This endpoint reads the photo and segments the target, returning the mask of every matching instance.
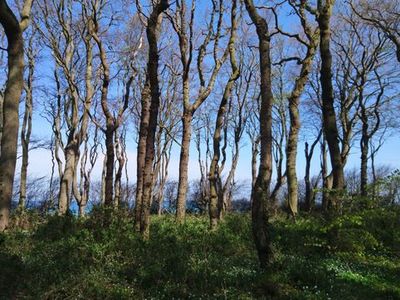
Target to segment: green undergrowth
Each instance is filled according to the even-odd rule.
[[[132,216],[123,211],[114,213],[108,222],[109,215],[100,210],[95,210],[86,218],[50,216],[27,229],[13,229],[0,235],[0,299],[214,299],[400,299],[400,215],[397,209],[375,209],[341,217],[329,222],[320,217],[310,216],[299,217],[296,223],[283,217],[273,220],[271,232],[276,262],[264,273],[259,268],[252,239],[250,216],[243,214],[235,214],[227,216],[216,231],[208,231],[208,217],[188,216],[185,225],[176,225],[173,216],[152,217],[150,240],[144,241],[133,231]]]

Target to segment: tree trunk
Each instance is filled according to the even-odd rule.
[[[32,36],[31,38],[28,51],[29,64],[28,73],[28,77],[25,90],[26,94],[25,99],[25,108],[22,127],[21,132],[21,138],[22,158],[20,180],[20,195],[19,202],[18,206],[20,210],[24,210],[26,205],[27,181],[27,175],[29,152],[29,146],[32,129],[32,115],[33,107],[32,94],[33,90],[32,90],[34,70],[34,61],[32,45]]]
[[[142,204],[140,228],[140,232],[144,239],[149,239],[150,211],[153,183],[153,167],[155,151],[155,136],[157,128],[158,117],[160,102],[160,96],[158,76],[159,55],[158,50],[158,33],[160,29],[162,18],[162,13],[169,7],[168,0],[160,0],[154,7],[149,19],[146,30],[149,47],[147,69],[147,74],[149,79],[151,100],[146,145],[145,163],[143,173],[143,189]]]
[[[101,188],[100,203],[103,207],[105,203],[106,187],[106,182],[107,164],[107,157],[105,154],[103,161],[102,173],[101,182]]]
[[[191,138],[191,132],[192,120],[193,116],[191,111],[185,110],[182,119],[182,137],[180,157],[179,170],[178,194],[177,199],[176,218],[178,223],[183,223],[184,221],[186,210],[186,202],[188,183],[188,172],[189,154]]]
[[[4,99],[4,95],[2,90],[0,90],[0,156],[1,154],[1,142],[3,130],[3,107]]]
[[[65,155],[65,164],[64,171],[60,180],[60,187],[58,201],[58,210],[60,215],[64,215],[68,211],[70,203],[72,188],[74,178],[75,168],[76,163],[75,162],[76,155],[75,154],[76,150],[73,148],[77,148],[76,147],[75,143],[69,143],[64,151]]]
[[[269,231],[269,217],[271,212],[270,193],[270,187],[272,171],[272,107],[273,99],[271,77],[270,42],[268,27],[266,20],[259,16],[252,0],[245,0],[246,8],[256,28],[259,42],[260,72],[261,86],[260,128],[260,162],[258,174],[252,193],[252,227],[253,235],[261,267],[265,270],[272,261],[273,255]]]
[[[367,194],[368,176],[368,162],[369,144],[368,123],[367,117],[365,113],[365,109],[362,109],[362,134],[360,142],[361,154],[361,160],[360,179],[360,183],[361,195],[365,197],[368,193]]]
[[[309,149],[307,141],[305,144],[305,156],[306,160],[305,175],[304,179],[305,185],[305,211],[309,212],[313,209],[315,204],[311,202],[313,198],[312,195],[313,191],[312,190],[310,176],[310,171],[312,155],[309,155]]]
[[[217,187],[221,181],[220,174],[221,173],[219,163],[221,152],[220,145],[221,137],[221,133],[224,125],[227,112],[229,98],[231,97],[233,87],[235,82],[238,78],[240,73],[236,59],[235,46],[237,25],[236,18],[236,8],[237,2],[232,0],[231,19],[231,29],[229,43],[228,47],[229,49],[232,72],[226,85],[217,115],[215,129],[213,139],[213,157],[210,166],[209,174],[210,192],[210,203],[209,207],[210,225],[210,229],[215,229],[221,216],[224,204],[224,193]]]
[[[146,143],[148,131],[149,118],[150,110],[150,84],[148,76],[142,91],[141,98],[141,110],[140,119],[139,138],[137,150],[137,176],[136,185],[135,208],[135,229],[138,233],[140,230],[140,224],[142,207],[143,189],[143,174],[145,163],[146,147]]]
[[[123,150],[121,138],[122,140],[123,136],[122,134],[119,138],[117,132],[115,135],[115,142],[116,148],[115,146],[116,155],[118,162],[118,168],[116,172],[115,179],[115,185],[114,183],[115,188],[114,207],[118,208],[121,204],[122,192],[122,174],[125,163],[125,158],[122,150]]]
[[[336,213],[340,212],[341,206],[340,194],[344,189],[345,185],[342,159],[339,144],[339,138],[334,105],[334,100],[332,80],[332,57],[330,47],[331,32],[330,29],[330,21],[334,0],[327,0],[324,6],[322,6],[322,2],[319,2],[319,14],[318,21],[320,32],[321,77],[322,97],[323,126],[329,150],[333,177],[333,190],[334,194],[331,194],[329,198],[328,209],[332,212]]]
[[[331,175],[328,174],[328,168],[326,142],[325,138],[324,137],[321,143],[321,162],[322,184],[322,210],[323,212],[327,212],[329,203],[329,192],[328,190],[332,187],[331,182]]]
[[[115,130],[113,124],[107,124],[107,127],[105,133],[106,154],[107,158],[106,168],[105,185],[105,198],[104,205],[107,207],[113,207],[113,200],[114,192],[113,194],[114,184],[114,161],[115,157],[114,150],[114,138]]]
[[[159,183],[158,196],[157,194],[158,206],[158,215],[161,215],[164,204],[164,192],[168,177],[168,170],[170,159],[171,154],[172,142],[171,143],[162,155],[162,159],[161,178]]]
[[[304,26],[309,39],[309,43],[306,56],[302,63],[300,74],[298,78],[296,79],[294,88],[289,98],[289,105],[290,127],[286,150],[286,170],[288,189],[288,198],[289,208],[294,218],[296,216],[298,209],[298,187],[296,166],[298,138],[298,134],[300,127],[299,104],[301,96],[304,90],[305,85],[307,82],[316,50],[318,44],[312,33],[307,31],[308,29],[307,25]]]
[[[8,45],[7,51],[8,55],[8,73],[6,86],[4,94],[3,107],[3,134],[1,140],[0,173],[0,232],[5,230],[8,225],[11,206],[15,168],[17,156],[17,147],[19,120],[19,101],[21,96],[23,85],[24,54],[23,43],[22,30],[15,16],[4,0],[0,0],[0,22],[7,37]]]

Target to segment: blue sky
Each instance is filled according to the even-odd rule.
[[[51,127],[41,114],[46,105],[46,98],[51,96],[48,94],[36,93],[34,111],[33,134],[34,138],[49,139],[51,134]],[[399,156],[400,142],[397,135],[393,134],[387,138],[384,145],[378,154],[376,160],[377,165],[389,165],[395,168],[400,168]],[[29,174],[34,177],[44,176],[49,174],[51,167],[51,160],[50,151],[43,149],[37,149],[30,152]],[[246,135],[244,135],[236,177],[237,181],[245,181],[250,182],[251,174],[251,147]],[[43,58],[37,63],[41,70],[36,81],[36,86],[47,86],[52,84],[49,78],[53,72],[54,64],[51,60],[44,58],[50,53],[44,47],[42,50]],[[135,137],[133,128],[127,135],[128,167],[131,181],[135,181],[136,171],[136,145],[134,141]],[[192,142],[191,148],[189,168],[190,179],[197,179],[200,174],[194,142]],[[173,148],[173,152],[169,169],[170,179],[176,179],[178,175],[179,155],[179,147],[175,144]],[[351,151],[346,168],[350,169],[359,167],[360,156],[357,143],[356,143]],[[304,160],[304,140],[300,140],[298,152],[298,177],[302,178],[304,174],[305,161]],[[312,173],[319,173],[319,149],[317,146],[312,165]],[[102,156],[99,156],[93,175],[94,178],[100,178],[102,163]],[[200,1],[197,21],[201,22],[206,11],[205,5],[205,1]],[[285,29],[295,27],[287,16],[282,19],[282,25]],[[1,82],[4,82],[4,71],[1,71]],[[217,97],[214,93],[207,101],[212,101],[212,97]],[[208,105],[206,101],[203,106]]]

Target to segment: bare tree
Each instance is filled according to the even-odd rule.
[[[297,60],[301,67],[298,75],[295,80],[293,88],[288,98],[289,106],[290,127],[286,147],[286,172],[288,188],[288,201],[291,214],[295,217],[297,213],[298,201],[298,189],[296,165],[298,138],[298,134],[300,127],[299,104],[312,67],[312,63],[318,46],[318,28],[313,28],[313,27],[307,17],[306,6],[306,1],[288,1],[300,21],[305,38],[303,38],[298,34],[289,34],[284,32],[277,26],[279,32],[286,36],[293,38],[303,46],[305,47],[306,52],[302,58],[294,57],[288,58],[291,59]]]
[[[255,26],[259,42],[260,75],[261,83],[260,89],[261,94],[260,115],[260,161],[258,173],[256,181],[252,190],[252,224],[253,234],[256,246],[261,267],[266,269],[272,260],[273,256],[271,245],[271,239],[269,233],[269,220],[271,205],[269,198],[272,169],[272,109],[273,99],[271,79],[270,39],[269,28],[267,20],[260,16],[252,0],[245,0],[245,5],[249,15]]]
[[[145,153],[143,171],[143,193],[141,203],[140,232],[145,239],[149,238],[150,212],[153,182],[153,167],[155,152],[155,137],[157,126],[160,102],[160,95],[158,73],[159,58],[158,39],[162,18],[163,12],[167,10],[169,6],[168,0],[161,0],[154,4],[149,17],[147,17],[146,31],[149,49],[148,52],[148,59],[146,76],[149,83],[150,99],[150,105],[149,109],[147,134],[145,148]]]
[[[354,13],[359,17],[369,24],[373,26],[386,35],[387,38],[393,43],[396,48],[396,56],[398,61],[400,62],[400,6],[397,1],[385,0],[360,0],[354,1],[350,0],[349,3]]]
[[[31,138],[32,128],[33,102],[33,86],[35,66],[35,62],[37,51],[34,44],[35,42],[35,31],[32,31],[28,43],[28,47],[26,53],[28,64],[28,74],[25,85],[25,106],[20,138],[21,142],[22,153],[21,172],[20,171],[19,203],[18,205],[20,210],[24,210],[26,202],[26,188],[28,168],[29,152],[29,146]]]
[[[209,171],[210,195],[209,216],[210,214],[210,225],[211,229],[215,229],[221,216],[224,203],[223,194],[217,191],[222,189],[218,187],[221,175],[221,167],[219,164],[221,153],[220,140],[221,142],[221,132],[225,122],[228,107],[228,103],[231,96],[234,85],[240,74],[240,72],[237,61],[235,47],[237,27],[237,18],[236,14],[237,6],[237,0],[232,0],[230,36],[228,45],[231,69],[231,74],[226,84],[222,98],[219,107],[217,115],[215,128],[213,136],[213,155]]]
[[[94,96],[92,72],[93,49],[92,38],[89,32],[89,24],[82,19],[74,19],[72,13],[72,2],[68,0],[56,1],[44,0],[38,3],[40,14],[35,21],[36,28],[41,34],[42,41],[49,47],[56,64],[55,73],[55,80],[57,91],[57,109],[55,109],[53,130],[56,138],[56,149],[62,145],[65,160],[64,169],[60,174],[60,184],[58,204],[59,214],[65,214],[69,208],[72,192],[78,197],[77,188],[74,184],[80,155],[80,149],[87,131],[89,122],[89,111]],[[84,58],[85,62],[83,86],[80,85],[80,75],[78,66]],[[62,140],[61,130],[64,121],[68,130],[66,134],[67,138],[65,144]],[[85,53],[83,58],[77,51],[83,41]],[[83,4],[81,18],[87,17]]]
[[[180,58],[182,67],[182,100],[183,104],[182,127],[182,137],[180,159],[178,192],[176,216],[178,222],[183,222],[185,217],[188,182],[188,173],[189,153],[192,130],[191,128],[193,116],[198,108],[203,104],[213,90],[218,73],[224,61],[228,55],[228,48],[223,52],[222,56],[218,57],[220,39],[222,32],[222,24],[224,8],[223,1],[212,0],[213,7],[205,36],[199,47],[199,52],[197,58],[197,73],[199,78],[200,86],[198,93],[193,102],[190,101],[190,84],[191,78],[190,73],[194,49],[194,28],[195,0],[193,0],[190,12],[189,21],[186,20],[187,16],[187,11],[186,1],[176,1],[177,11],[174,16],[170,17],[171,23],[178,37],[179,43]],[[214,63],[207,83],[203,65],[209,45],[213,40],[213,47],[212,51]],[[216,26],[215,25],[215,17],[217,17]]]
[[[332,186],[333,192],[329,200],[328,207],[331,212],[339,212],[341,208],[340,195],[345,188],[345,184],[342,159],[339,144],[339,134],[337,126],[337,120],[334,105],[334,93],[332,79],[332,64],[331,41],[331,27],[330,23],[335,0],[325,0],[327,1],[318,0],[316,9],[311,8],[307,5],[307,9],[315,15],[319,26],[321,66],[320,76],[322,95],[322,108],[324,135],[327,141],[330,157],[330,161],[332,166],[333,184]]]

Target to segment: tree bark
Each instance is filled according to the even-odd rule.
[[[20,140],[21,140],[22,155],[22,159],[20,177],[20,193],[19,202],[18,206],[21,211],[25,209],[27,193],[27,176],[29,153],[29,145],[31,136],[32,128],[33,98],[32,100],[33,86],[33,79],[34,73],[35,59],[32,46],[33,40],[33,35],[29,42],[29,46],[27,55],[28,57],[28,76],[26,84],[25,93],[25,108],[22,127]]]
[[[191,126],[193,116],[192,112],[185,109],[182,118],[182,137],[180,157],[179,168],[178,193],[177,199],[176,218],[178,223],[182,223],[184,221],[186,210],[186,200],[188,184],[188,173],[189,153],[191,137],[192,130]]]
[[[143,172],[143,189],[142,204],[140,226],[140,232],[144,239],[149,239],[150,211],[153,182],[153,166],[155,151],[155,135],[157,128],[158,115],[160,103],[160,96],[158,74],[159,57],[158,48],[158,32],[159,34],[162,18],[162,14],[169,6],[168,0],[160,0],[153,8],[153,10],[149,18],[146,30],[149,48],[148,53],[147,74],[149,79],[151,100],[150,107],[148,128],[147,132],[145,161]]]
[[[74,177],[76,162],[75,164],[76,154],[77,150],[77,146],[75,142],[69,142],[64,150],[65,164],[64,170],[61,178],[60,179],[60,186],[58,202],[58,213],[61,215],[65,215],[69,209]]]
[[[294,87],[289,98],[289,107],[290,127],[286,149],[286,171],[288,190],[288,198],[289,208],[294,218],[297,214],[298,210],[298,186],[296,165],[298,140],[298,134],[300,127],[299,104],[301,96],[304,90],[305,85],[307,82],[318,44],[317,34],[308,25],[306,20],[303,3],[299,10],[299,15],[302,21],[303,28],[308,39],[307,52],[304,59],[302,61],[300,73],[298,77],[295,81]]]
[[[0,173],[0,232],[5,230],[8,226],[11,206],[15,168],[17,156],[17,147],[19,120],[19,101],[21,96],[23,85],[24,53],[24,49],[22,33],[23,31],[16,17],[9,7],[5,0],[0,0],[0,22],[7,37],[8,45],[7,51],[8,57],[8,72],[3,104],[3,134],[1,138]]]
[[[116,155],[118,162],[118,166],[115,177],[115,194],[114,205],[117,209],[121,204],[122,198],[122,174],[124,166],[126,162],[125,157],[123,151],[123,145],[122,147],[123,142],[121,140],[126,137],[122,133],[119,137],[117,133],[115,136],[115,145],[116,145],[115,149]]]
[[[114,191],[114,161],[115,157],[114,148],[114,136],[115,132],[114,125],[115,124],[107,122],[107,126],[105,132],[106,158],[107,156],[106,165],[105,188],[105,198],[104,203],[105,207],[112,207],[114,198],[113,199]]]
[[[312,144],[310,148],[309,145],[306,141],[305,146],[305,152],[304,150],[306,162],[305,171],[305,175],[304,179],[305,183],[305,211],[310,212],[314,209],[315,205],[314,201],[315,199],[315,193],[314,193],[310,175],[311,161],[313,156],[314,150],[320,139],[322,135],[322,131],[321,129],[316,139]]]
[[[141,94],[141,112],[140,117],[139,138],[137,150],[137,176],[136,185],[135,208],[135,229],[138,233],[140,230],[140,225],[142,205],[143,191],[143,174],[145,163],[146,147],[146,143],[148,131],[149,118],[150,108],[150,92],[149,79],[147,76],[146,81]]]
[[[317,19],[318,21],[320,32],[320,43],[321,69],[320,73],[321,77],[322,97],[323,127],[329,150],[333,177],[333,192],[329,198],[328,208],[330,212],[336,213],[340,212],[341,206],[341,194],[345,188],[345,184],[343,166],[339,144],[339,137],[334,106],[334,100],[332,80],[332,57],[330,47],[331,34],[330,23],[334,0],[326,0],[324,5],[322,5],[322,1],[318,1],[318,7],[319,15]]]
[[[268,25],[265,19],[260,16],[257,11],[252,0],[245,0],[245,6],[256,28],[259,44],[260,73],[261,83],[260,131],[260,162],[258,174],[255,184],[252,190],[252,227],[253,235],[261,267],[265,270],[273,260],[273,255],[269,230],[269,218],[271,211],[271,205],[269,197],[272,171],[272,107],[273,99],[271,77],[270,40]]]

